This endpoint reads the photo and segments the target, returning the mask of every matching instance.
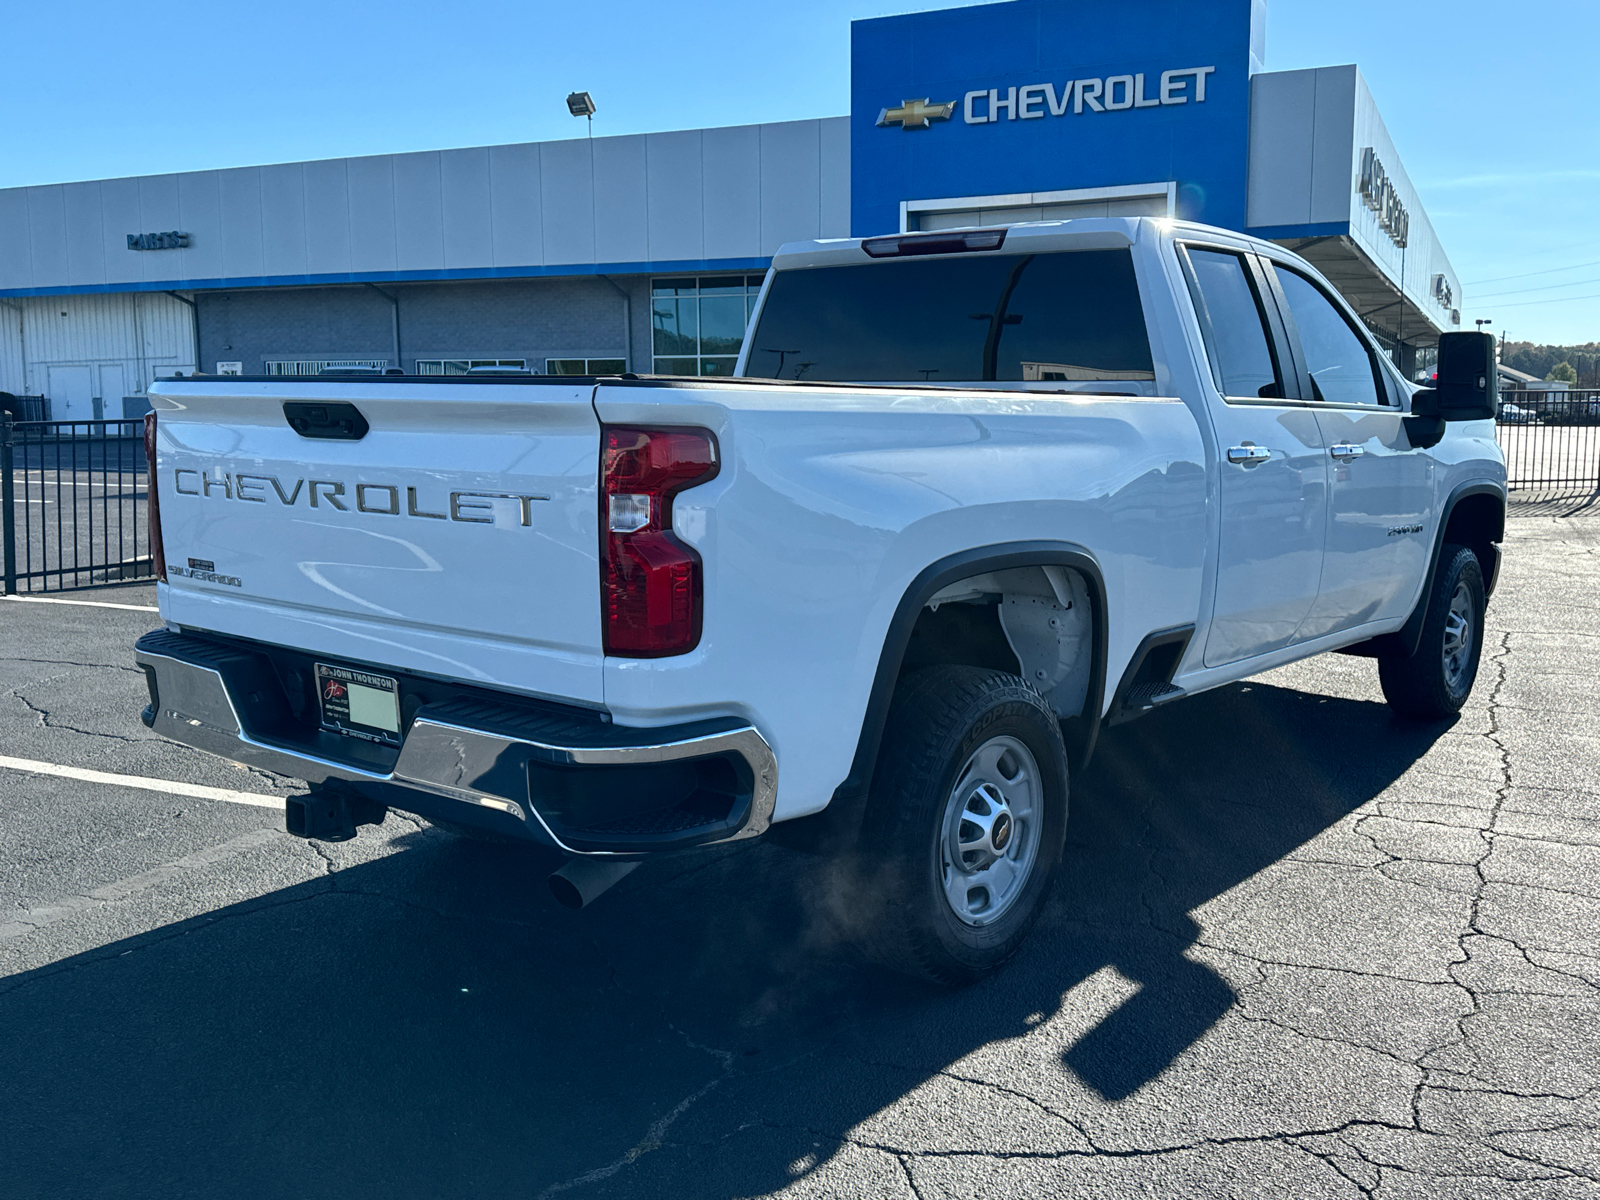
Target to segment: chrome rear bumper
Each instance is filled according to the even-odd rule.
[[[322,731],[286,726],[287,702],[265,656],[233,642],[162,630],[147,635],[136,645],[136,661],[146,671],[152,697],[144,722],[164,737],[211,753],[314,783],[338,780],[381,795],[396,808],[412,807],[395,790],[456,802],[471,809],[420,803],[415,811],[455,819],[486,810],[516,819],[528,836],[575,855],[622,856],[751,838],[767,831],[775,804],[777,768],[771,747],[753,726],[733,718],[651,729],[615,726],[586,715],[532,710],[492,699],[426,704],[415,712],[398,752]],[[586,829],[570,829],[540,798],[541,780],[556,780],[565,772],[601,773],[614,768],[679,767],[718,761],[734,765],[735,792],[727,815],[693,825],[694,813],[650,812]],[[616,774],[618,788],[627,788],[642,778],[637,771]]]

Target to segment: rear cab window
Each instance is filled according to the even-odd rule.
[[[997,383],[1042,384],[1072,390],[1153,394],[1155,375],[1146,324],[1130,251],[1105,249],[1031,254],[973,254],[776,271],[749,344],[744,374],[749,377],[825,382]]]

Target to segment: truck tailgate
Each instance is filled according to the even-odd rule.
[[[169,622],[295,647],[342,661],[389,666],[585,703],[602,702],[597,519],[598,428],[590,384],[545,381],[430,383],[339,380],[269,383],[197,379],[160,385],[151,392],[158,416],[157,474],[168,579],[161,606]],[[352,404],[369,428],[360,438],[304,436],[289,424],[284,403],[314,406],[313,420],[337,420],[337,404]]]

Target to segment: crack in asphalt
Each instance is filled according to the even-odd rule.
[[[734,1053],[697,1043],[669,1021],[665,1024],[691,1048],[715,1057],[721,1063],[722,1071],[698,1089],[681,1099],[677,1105],[650,1125],[642,1138],[619,1157],[611,1162],[564,1181],[551,1184],[538,1194],[537,1200],[611,1178],[646,1154],[664,1147],[666,1131],[690,1108],[722,1083],[732,1074],[735,1060]]]
[[[1567,978],[1583,986],[1590,991],[1600,991],[1600,986],[1594,981],[1574,972],[1565,971],[1560,968],[1535,962],[1529,955],[1528,951],[1514,939],[1504,934],[1477,933],[1470,936],[1489,942],[1500,942],[1512,947],[1527,964],[1536,971],[1545,972]],[[1496,994],[1532,994],[1566,997],[1575,993],[1549,993],[1526,991],[1515,989],[1483,989]]]
[[[1009,1087],[980,1077],[966,1075],[946,1067],[935,1074],[989,1090],[1023,1101],[1046,1115],[1066,1125],[1079,1135],[1088,1144],[1093,1144],[1088,1132],[1076,1121],[1025,1091]]]
[[[29,663],[39,665],[61,665],[93,669],[104,669],[139,674],[144,674],[140,668],[118,663],[98,662],[80,662],[75,660],[25,657],[6,655],[0,657],[0,663],[7,662]]]
[[[1247,1022],[1266,1024],[1303,1038],[1379,1055],[1420,1073],[1421,1069],[1416,1062],[1399,1053],[1363,1042],[1330,1034],[1312,1032],[1273,1016],[1239,1011],[1238,1018]]]
[[[1459,1170],[1429,1170],[1414,1164],[1387,1161],[1387,1157],[1374,1157],[1366,1148],[1345,1140],[1348,1135],[1370,1130],[1405,1134],[1411,1145],[1445,1136],[1369,1119],[1352,1121],[1326,1128],[1279,1131],[1265,1134],[1199,1138],[1192,1141],[1157,1147],[1110,1148],[1091,1143],[1091,1149],[1025,1150],[982,1150],[914,1148],[846,1133],[843,1143],[891,1154],[904,1163],[914,1160],[1058,1161],[1093,1158],[1146,1159],[1189,1154],[1217,1148],[1247,1145],[1272,1145],[1299,1150],[1321,1160],[1365,1195],[1376,1195],[1382,1187],[1384,1170],[1431,1180],[1490,1180],[1509,1182],[1571,1180],[1600,1181],[1600,1176],[1490,1146],[1489,1153],[1537,1169],[1530,1171]],[[1371,1186],[1340,1169],[1331,1159],[1339,1156],[1302,1144],[1314,1138],[1327,1138],[1373,1169],[1379,1181]],[[812,1128],[795,1126],[821,1138],[837,1136]]]
[[[1496,672],[1486,705],[1490,728],[1482,736],[1495,746],[1499,754],[1501,779],[1483,828],[1478,833],[1484,844],[1483,852],[1472,866],[1478,878],[1478,885],[1472,896],[1467,923],[1457,939],[1458,958],[1445,967],[1451,978],[1466,994],[1468,1005],[1465,1011],[1457,1010],[1456,1037],[1433,1047],[1417,1059],[1422,1076],[1413,1091],[1411,1106],[1414,1124],[1422,1129],[1421,1104],[1424,1086],[1428,1078],[1427,1060],[1457,1045],[1471,1055],[1475,1069],[1482,1060],[1472,1043],[1467,1021],[1483,1011],[1478,992],[1462,978],[1457,968],[1473,960],[1467,939],[1485,932],[1479,924],[1484,894],[1489,882],[1483,866],[1494,850],[1494,826],[1513,785],[1511,754],[1500,734],[1498,701],[1507,679],[1507,661],[1511,653],[1510,632],[1501,633],[1499,650],[1490,660]]]
[[[1388,1129],[1403,1133],[1419,1133],[1407,1126],[1398,1126],[1368,1118],[1355,1120],[1328,1127],[1231,1136],[1200,1137],[1189,1141],[1153,1147],[1109,1147],[1088,1139],[1089,1149],[1064,1148],[1053,1150],[1006,1150],[926,1149],[900,1146],[847,1134],[843,1140],[848,1143],[914,1158],[990,1158],[998,1160],[1053,1160],[1082,1158],[1141,1159],[1188,1153],[1219,1147],[1262,1144],[1291,1145],[1299,1138],[1340,1135],[1352,1129],[1367,1128]],[[807,1127],[797,1127],[819,1136],[839,1136]]]
[[[588,935],[588,940],[608,972],[608,986],[620,994],[652,1009],[661,1024],[678,1036],[690,1048],[714,1057],[720,1065],[720,1072],[697,1089],[685,1096],[670,1110],[650,1125],[640,1139],[616,1159],[566,1180],[550,1184],[537,1195],[539,1200],[610,1178],[649,1153],[669,1144],[665,1140],[666,1133],[681,1116],[733,1074],[736,1061],[735,1052],[701,1044],[675,1025],[657,997],[641,996],[621,982],[620,971],[598,938]]]
[[[323,875],[331,879],[339,870],[338,865],[326,848],[319,840],[312,838],[303,839],[305,847],[314,853],[323,863]],[[335,880],[333,886],[337,891],[338,885]]]
[[[1207,941],[1202,938],[1195,940],[1194,944],[1212,950],[1226,953],[1258,965],[1300,970],[1324,971],[1356,977],[1378,979],[1396,982],[1446,987],[1453,986],[1450,980],[1429,979],[1387,972],[1334,965],[1326,963],[1269,958],[1256,953]]]
[[[923,1200],[922,1193],[916,1182],[909,1162],[906,1156],[897,1154],[893,1156],[900,1166],[908,1187],[916,1200]]]
[[[19,687],[10,690],[9,694],[22,703],[38,720],[39,727],[62,731],[67,731],[91,737],[109,739],[128,744],[140,744],[155,741],[153,737],[140,738],[121,735],[98,730],[90,730],[62,723],[52,720],[50,710],[34,703],[27,698]],[[33,683],[51,682],[47,680]]]

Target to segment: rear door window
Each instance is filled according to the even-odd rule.
[[[1040,382],[1154,381],[1153,363],[1130,252],[1124,250],[1099,250],[1033,255],[983,255],[905,260],[776,272],[750,345],[747,376],[810,381],[964,383],[985,381]]]
[[[1282,398],[1284,393],[1280,369],[1275,356],[1261,299],[1242,254],[1190,247],[1186,251],[1192,271],[1190,288],[1210,358],[1215,383],[1221,396],[1244,399]]]

